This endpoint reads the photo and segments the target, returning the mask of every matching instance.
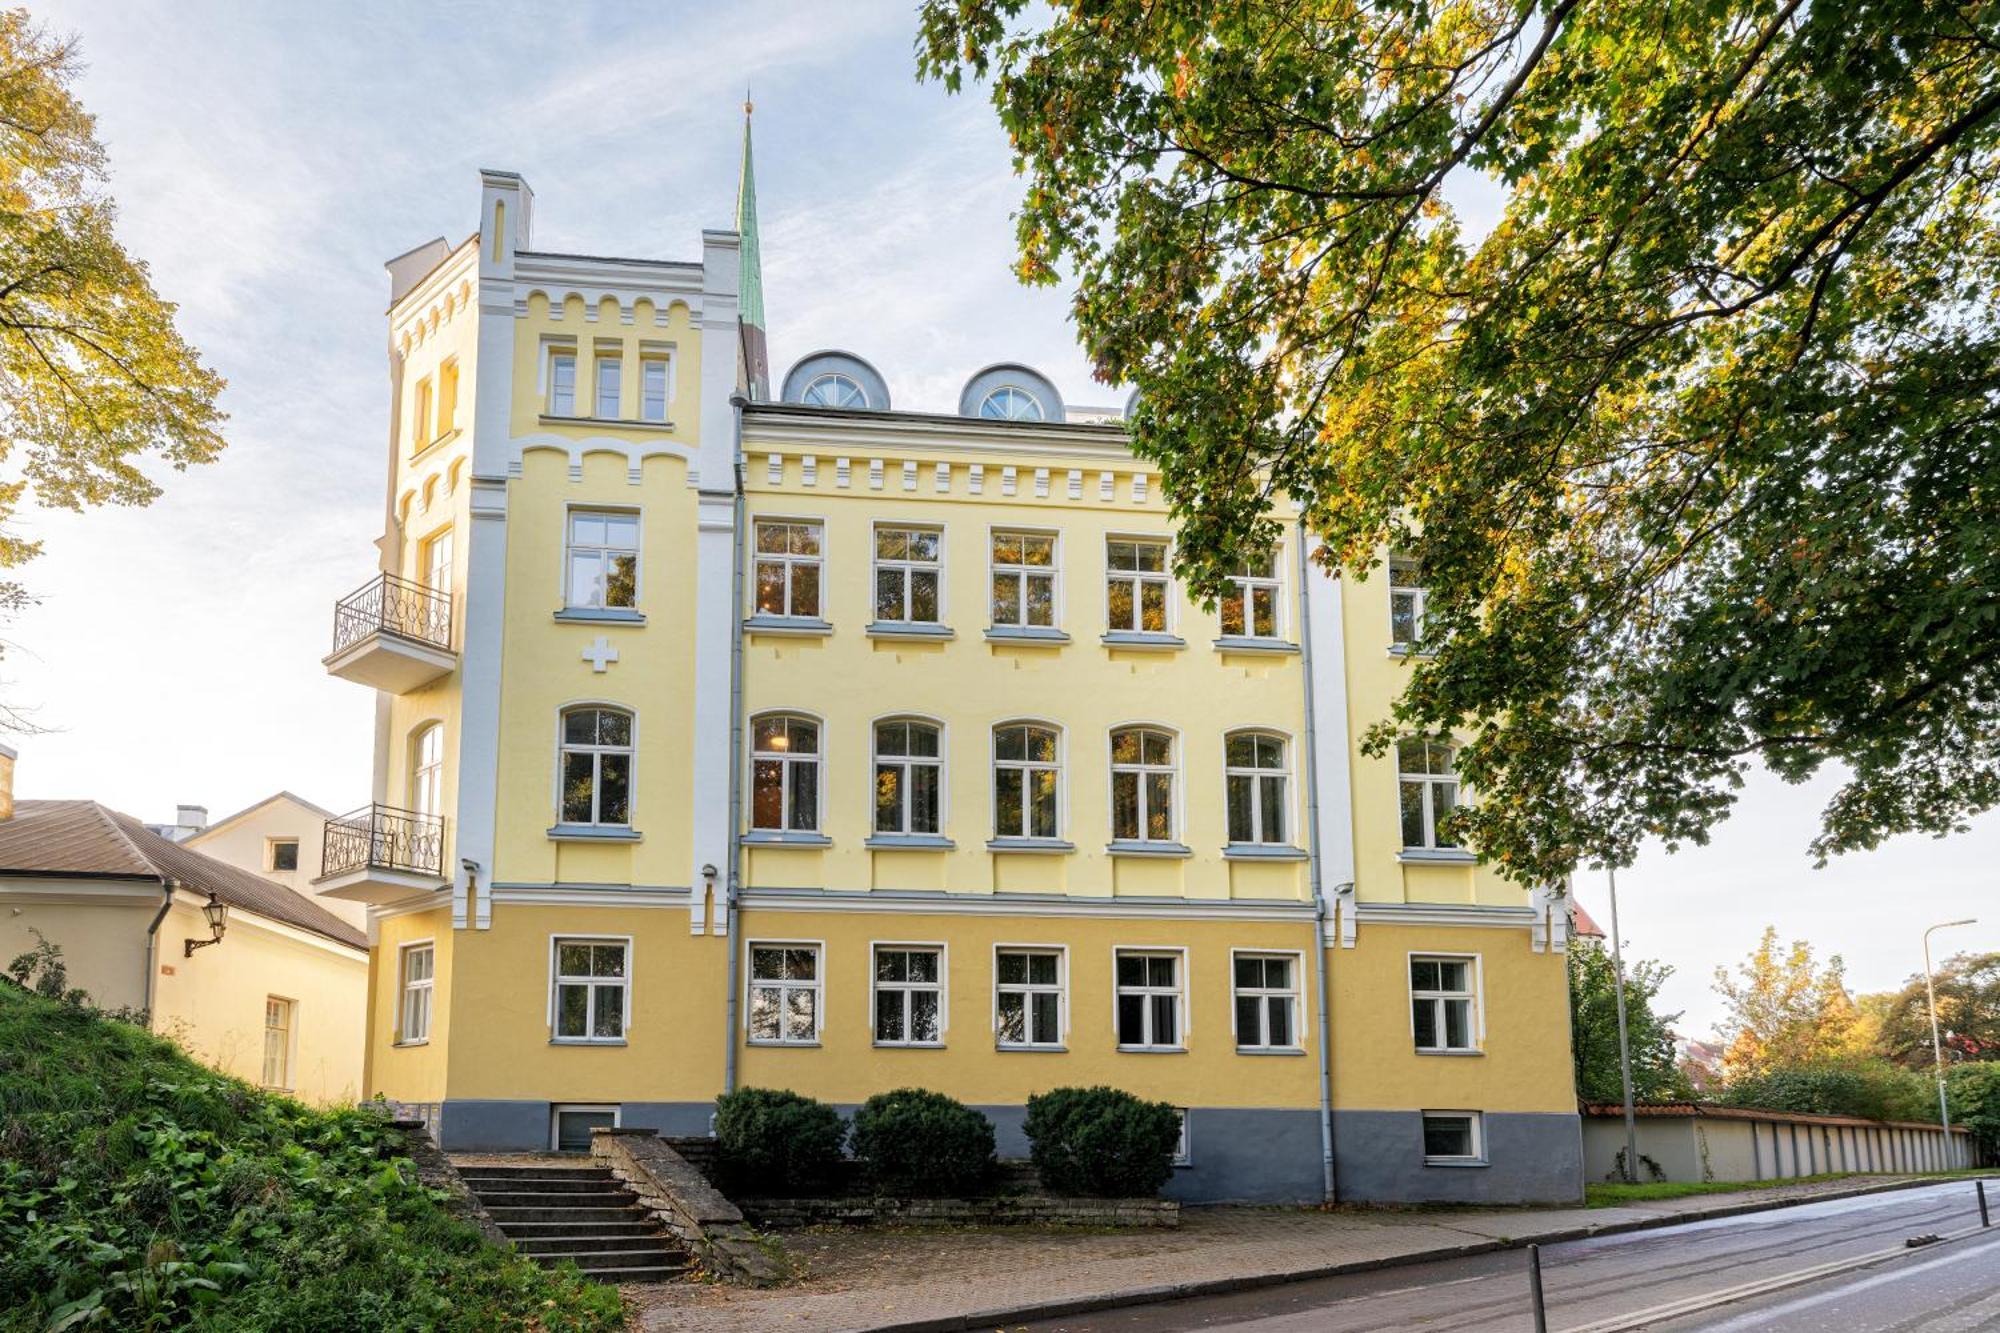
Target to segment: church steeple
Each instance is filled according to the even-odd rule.
[[[740,239],[739,320],[742,376],[749,396],[753,401],[769,400],[769,372],[752,147],[751,120],[753,105],[746,92],[742,155],[737,206],[737,228]]]

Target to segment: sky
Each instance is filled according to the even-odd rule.
[[[371,694],[323,672],[333,601],[372,575],[382,516],[388,399],[385,260],[439,235],[456,243],[476,227],[479,167],[521,171],[535,190],[537,249],[698,259],[700,228],[732,226],[745,88],[755,101],[756,165],[772,370],[827,345],[855,350],[883,371],[896,407],[949,411],[970,372],[1002,358],[1038,366],[1072,404],[1121,403],[1124,394],[1092,382],[1059,289],[1022,289],[1010,273],[1019,182],[983,89],[956,98],[914,79],[912,1],[819,3],[249,5],[212,1],[65,0],[33,7],[54,28],[80,37],[86,68],[76,92],[99,120],[125,244],[150,264],[157,290],[180,306],[180,329],[227,380],[228,449],[214,466],[159,476],[165,492],[150,508],[23,514],[18,529],[47,544],[24,578],[41,602],[6,630],[0,696],[27,708],[44,733],[19,739],[21,797],[90,797],[150,821],[192,802],[220,817],[281,788],[337,810],[366,800],[372,739]],[[1618,879],[1628,949],[1677,968],[1661,1000],[1700,1036],[1720,1017],[1712,970],[1746,957],[1766,925],[1844,958],[1855,990],[1889,989],[1920,969],[1924,925],[1986,913],[1985,925],[1939,934],[1939,948],[2000,949],[2000,816],[1944,840],[1910,836],[1815,871],[1805,851],[1832,781],[1793,788],[1757,774],[1709,846],[1669,855],[1654,847]],[[1578,899],[1608,926],[1602,872],[1579,873]],[[1493,192],[1470,189],[1461,200],[1474,215],[1492,206]]]

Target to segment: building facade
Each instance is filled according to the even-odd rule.
[[[705,232],[698,262],[607,259],[534,250],[531,193],[518,176],[483,174],[479,231],[455,247],[439,240],[391,263],[390,353],[395,404],[381,570],[338,607],[330,670],[378,690],[374,804],[327,824],[321,891],[370,904],[369,1090],[434,1113],[446,1148],[535,1150],[581,1142],[594,1123],[705,1133],[717,1093],[736,1086],[788,1087],[848,1107],[891,1087],[928,1086],[982,1109],[1015,1154],[1026,1098],[1052,1086],[1110,1084],[1184,1108],[1186,1132],[1172,1193],[1187,1199],[1553,1200],[1581,1194],[1581,1140],[1570,1070],[1560,896],[1507,883],[1436,832],[1457,794],[1448,745],[1419,740],[1370,758],[1358,738],[1387,711],[1416,640],[1422,592],[1408,573],[1346,584],[1315,567],[1298,523],[1214,610],[1192,602],[1173,577],[1173,528],[1157,470],[1129,452],[1117,411],[1067,408],[1052,383],[1022,365],[995,365],[969,378],[956,415],[897,411],[875,367],[843,351],[814,354],[768,385],[747,142],[737,230]]]

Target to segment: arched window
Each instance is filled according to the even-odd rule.
[[[878,722],[874,729],[875,832],[887,834],[937,835],[941,828],[942,757],[940,728],[922,720],[898,720]]]
[[[424,726],[412,736],[410,745],[411,767],[410,798],[412,809],[420,814],[437,815],[442,813],[443,800],[442,787],[443,775],[442,724],[434,722]]]
[[[633,719],[630,713],[609,707],[589,706],[566,709],[561,718],[561,820],[562,824],[629,828],[633,747]]]
[[[1409,737],[1397,743],[1400,816],[1405,848],[1454,848],[1456,843],[1438,834],[1438,826],[1458,803],[1458,784],[1453,767],[1453,747],[1445,741]]]
[[[820,725],[810,718],[785,714],[769,714],[753,719],[753,781],[752,824],[755,829],[791,832],[817,832],[820,820]]]
[[[827,372],[816,377],[808,384],[801,395],[801,402],[808,405],[836,408],[866,408],[868,404],[865,392],[854,378],[838,372]]]
[[[1059,738],[1055,728],[1032,723],[1013,723],[997,726],[993,731],[995,827],[996,838],[1057,838],[1060,775]]]
[[[1273,734],[1244,731],[1225,736],[1225,765],[1228,841],[1237,844],[1286,844],[1289,807],[1284,739]]]
[[[1174,842],[1174,737],[1162,728],[1130,727],[1114,731],[1111,736],[1113,840]]]
[[[1042,403],[1026,390],[1012,385],[1002,385],[987,394],[980,404],[979,414],[982,418],[1022,421],[1041,421],[1044,415]]]

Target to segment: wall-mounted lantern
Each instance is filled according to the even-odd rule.
[[[211,938],[204,940],[189,938],[184,940],[184,957],[190,957],[197,949],[221,942],[226,931],[228,908],[212,891],[202,911],[211,932]]]

